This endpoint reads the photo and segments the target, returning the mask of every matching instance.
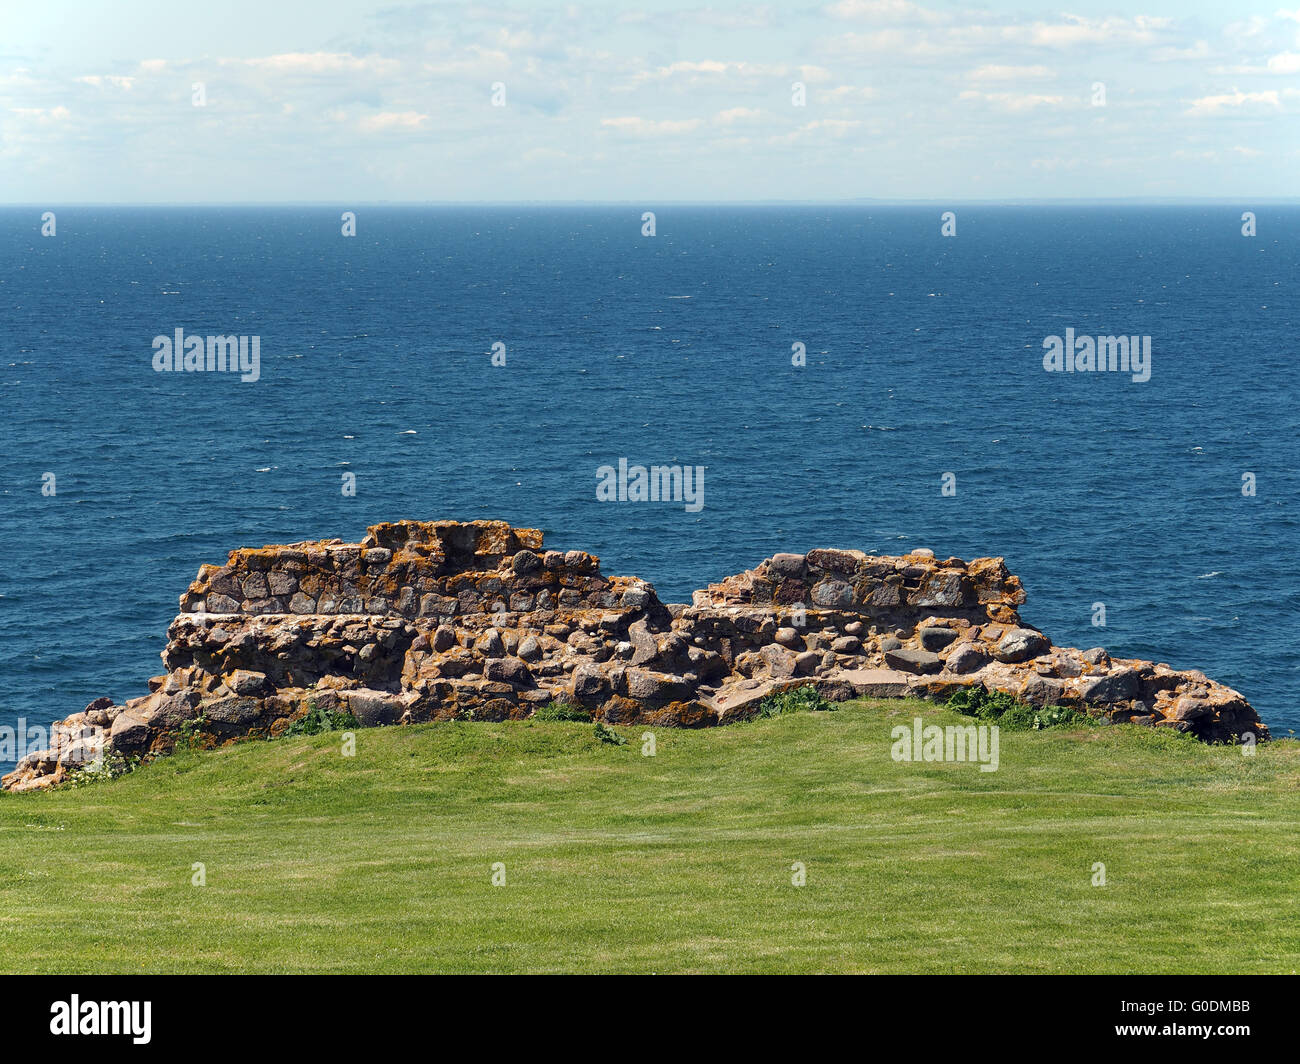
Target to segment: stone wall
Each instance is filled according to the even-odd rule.
[[[542,532],[530,529],[514,529],[502,522],[406,522],[373,526],[359,545],[335,540],[235,550],[224,567],[205,565],[180,601],[182,612],[202,614],[279,615],[358,615],[446,619],[483,612],[528,612],[562,608],[616,606],[627,582],[614,584],[599,575],[597,558],[582,551],[542,551]]]
[[[234,550],[224,566],[205,565],[183,595],[162,656],[168,672],[149,680],[149,693],[120,705],[103,698],[54,726],[52,750],[28,755],[2,783],[9,790],[54,786],[76,768],[92,731],[107,730],[108,748],[128,757],[169,753],[182,730],[212,744],[281,733],[313,708],[351,712],[365,726],[457,719],[522,719],[552,699],[578,703],[609,723],[699,727],[750,717],[764,697],[780,689],[812,683],[828,698],[916,695],[940,698],[973,683],[1007,692],[1033,704],[1083,706],[1105,723],[1129,721],[1181,730],[1211,741],[1234,741],[1247,732],[1267,739],[1267,730],[1242,696],[1200,674],[1138,660],[1112,660],[1105,651],[1062,648],[1019,619],[1024,592],[1001,558],[936,560],[928,550],[892,557],[829,549],[778,555],[694,594],[692,605],[664,605],[644,580],[602,575],[597,557],[581,551],[543,550],[543,533],[492,521],[377,524],[357,545],[334,540]]]

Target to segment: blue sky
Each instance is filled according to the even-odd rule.
[[[1297,196],[1300,167],[1300,2],[1216,4],[1157,0],[1122,10],[1099,3],[1019,4],[894,0],[702,5],[635,0],[620,4],[260,2],[179,5],[161,0],[0,0],[0,202],[541,201],[720,201],[897,198],[941,200],[1187,196],[1261,200]],[[492,106],[493,84],[505,85],[505,106]],[[205,106],[193,105],[195,82],[204,84]]]

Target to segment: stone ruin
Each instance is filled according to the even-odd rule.
[[[53,726],[51,749],[26,755],[1,784],[16,792],[58,785],[82,763],[93,734],[126,759],[169,753],[181,735],[212,745],[280,734],[313,709],[351,713],[363,727],[435,721],[523,719],[551,700],[575,703],[609,724],[706,727],[752,717],[765,696],[808,684],[833,701],[862,696],[945,697],[975,683],[1039,706],[1081,706],[1105,723],[1131,722],[1189,732],[1209,742],[1269,737],[1243,696],[1195,671],[1056,646],[1017,615],[1026,594],[1000,558],[938,560],[927,550],[896,557],[833,549],[778,555],[694,594],[692,605],[665,605],[643,579],[602,575],[597,557],[582,551],[543,550],[542,532],[495,521],[404,521],[373,526],[359,544],[332,540],[233,550],[224,566],[205,565],[183,596],[163,656],[167,672],[148,681],[150,693],[119,706],[105,697]]]

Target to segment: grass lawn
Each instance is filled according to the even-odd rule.
[[[641,756],[641,728],[620,729],[629,745],[601,744],[589,723],[456,723],[357,731],[355,757],[340,756],[341,733],[258,742],[160,760],[116,781],[61,792],[0,796],[0,968],[7,972],[606,972],[1295,972],[1300,958],[1300,742],[1261,745],[1255,756],[1129,725],[1001,733],[1000,770],[983,774],[973,763],[894,763],[889,731],[917,715],[942,725],[966,720],[927,702],[870,701],[710,730],[656,730],[657,756]],[[806,865],[806,886],[791,885],[794,862]],[[491,885],[493,863],[505,863],[505,886]],[[206,866],[206,886],[191,885],[195,861]],[[1095,861],[1105,863],[1106,886],[1093,886]]]

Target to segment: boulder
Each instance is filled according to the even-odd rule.
[[[946,627],[926,626],[918,628],[918,636],[922,646],[926,650],[937,652],[945,648],[957,638],[957,631]]]
[[[774,638],[777,643],[789,649],[799,649],[803,647],[804,642],[795,628],[786,626],[777,629]]]
[[[571,693],[574,698],[585,704],[601,700],[609,694],[610,690],[609,680],[601,669],[593,663],[584,663],[574,670],[571,686]]]
[[[121,712],[114,721],[110,733],[110,737],[113,747],[120,752],[127,754],[139,753],[148,747],[151,739],[151,730],[145,722],[130,715],[126,712]]]
[[[943,659],[937,654],[926,650],[902,648],[886,651],[884,655],[886,663],[894,668],[905,672],[919,674],[930,674],[939,672],[943,667]]]
[[[997,642],[994,653],[997,660],[1007,663],[1019,663],[1038,656],[1048,650],[1050,643],[1042,634],[1032,629],[1014,628],[1004,634]]]
[[[1139,697],[1141,686],[1141,675],[1134,669],[1126,667],[1119,667],[1103,675],[1082,677],[1078,687],[1078,697],[1085,703],[1103,704],[1128,701]]]
[[[401,720],[406,710],[406,704],[400,696],[389,692],[365,689],[356,689],[342,693],[341,697],[348,710],[357,720],[359,725],[366,727],[392,725]]]
[[[914,678],[909,673],[893,669],[859,669],[857,670],[838,670],[831,673],[828,679],[843,681],[851,685],[858,696],[875,698],[904,697],[909,691]]]
[[[768,564],[770,572],[779,579],[802,577],[806,571],[806,555],[790,553],[778,553],[771,558]]]
[[[262,672],[240,669],[228,674],[224,680],[226,687],[234,693],[238,695],[254,696],[265,693],[269,693],[270,687],[266,674]]]
[[[629,667],[626,672],[626,696],[642,703],[659,704],[675,701],[689,701],[694,694],[693,685],[680,676]]]
[[[958,674],[968,674],[980,670],[992,660],[991,655],[984,647],[974,643],[966,642],[957,645],[948,654],[946,660],[946,666],[949,671]]]

